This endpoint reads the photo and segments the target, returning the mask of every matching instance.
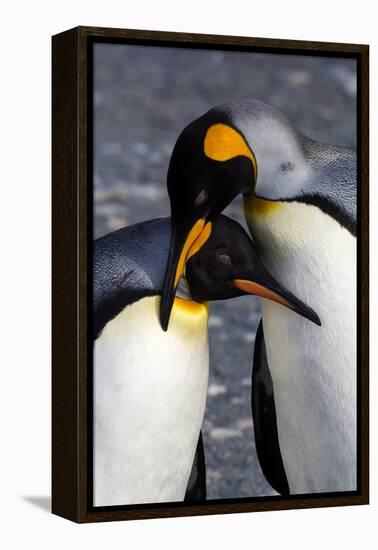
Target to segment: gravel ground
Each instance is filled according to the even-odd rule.
[[[171,152],[178,135],[185,125],[218,103],[242,97],[253,97],[274,105],[287,115],[299,129],[311,137],[325,142],[355,146],[356,136],[356,66],[354,60],[313,57],[226,52],[102,44],[95,46],[94,72],[95,184],[95,237],[142,220],[169,215],[169,204],[165,186],[166,173]],[[255,333],[259,319],[259,301],[254,298],[239,298],[234,300],[213,303],[209,322],[211,371],[207,406],[203,429],[207,467],[208,499],[233,498],[275,494],[261,472],[256,455],[250,406],[251,370]],[[242,221],[241,202],[238,198],[225,213]]]

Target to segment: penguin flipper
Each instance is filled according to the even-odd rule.
[[[252,404],[252,410],[256,447],[257,453],[262,471],[270,484],[278,493],[285,496],[289,495],[290,491],[287,478],[284,467],[279,444],[276,411],[274,399],[273,384],[268,364],[263,329],[263,324],[261,320],[257,330],[255,343],[252,376],[252,392],[251,396]]]
[[[199,438],[193,463],[191,473],[189,478],[186,492],[184,500],[186,502],[200,502],[206,500],[206,479],[205,456],[202,436],[202,432],[200,432]]]

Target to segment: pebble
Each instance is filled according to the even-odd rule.
[[[306,71],[295,71],[290,73],[289,72],[287,79],[290,85],[297,86],[308,84],[312,82],[312,74]]]
[[[133,149],[136,154],[143,156],[147,154],[148,150],[148,145],[144,142],[137,142],[133,144]]]
[[[227,389],[225,385],[219,384],[210,384],[208,388],[208,396],[213,397],[225,394],[227,391]]]
[[[233,397],[231,400],[232,404],[237,405],[244,403],[244,401],[243,397]]]
[[[119,156],[122,152],[122,144],[118,142],[111,142],[107,143],[104,143],[102,147],[102,154],[111,156],[115,155]]]
[[[111,217],[112,215],[116,215],[120,212],[124,211],[125,207],[121,204],[119,203],[118,202],[116,206],[110,203],[104,203],[106,202],[99,204],[98,204],[96,208],[97,210],[97,215],[103,215],[101,216]]]
[[[215,482],[220,480],[221,479],[222,479],[222,473],[216,470],[208,470],[206,471],[206,475],[211,481]]]
[[[219,327],[223,326],[223,318],[219,317],[220,316],[211,315],[209,319],[209,327]]]
[[[243,338],[245,342],[249,343],[253,343],[255,340],[255,334],[251,332],[248,332],[244,334]]]
[[[237,421],[237,425],[238,429],[243,430],[248,430],[253,429],[253,424],[252,415],[251,417],[243,418],[242,418]]]
[[[108,226],[110,230],[114,231],[123,227],[127,226],[127,221],[125,217],[124,217],[113,215],[107,221],[107,226]]]
[[[217,440],[227,439],[237,437],[242,437],[243,435],[241,431],[236,429],[230,428],[213,428],[209,433],[210,437]]]
[[[118,200],[122,200],[123,196],[119,188],[113,186],[106,189],[96,190],[94,196],[95,201],[96,205],[96,209],[98,209],[98,205],[102,203],[109,202],[114,202]]]
[[[128,195],[131,197],[150,200],[156,200],[160,199],[166,195],[166,191],[164,187],[160,185],[156,184],[128,183],[127,188]]]

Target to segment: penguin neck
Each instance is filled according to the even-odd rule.
[[[263,301],[262,314],[268,361],[273,381],[280,446],[291,492],[298,493],[356,490],[356,239],[332,218],[324,214],[317,207],[296,203],[281,203],[280,208],[268,213],[248,217],[249,226],[266,265],[277,279],[318,313],[323,326],[318,327],[279,305]]]
[[[94,377],[95,404],[94,495],[95,505],[107,505],[180,501],[184,498],[205,410],[209,369],[207,328],[208,312],[207,305],[187,301],[180,298],[175,299],[167,333],[161,330],[158,313],[160,296],[144,298],[126,307],[123,311],[107,324],[95,344]]]
[[[269,214],[283,202],[299,202],[318,207],[324,213],[334,218],[355,237],[357,232],[357,192],[356,188],[357,176],[357,165],[356,152],[351,148],[320,143],[314,141],[302,134],[294,133],[296,137],[292,143],[288,142],[285,147],[285,153],[290,160],[285,161],[283,155],[281,165],[278,161],[279,156],[273,155],[273,162],[267,155],[267,151],[261,153],[259,174],[252,193],[246,198],[245,205],[246,209],[252,212]]]

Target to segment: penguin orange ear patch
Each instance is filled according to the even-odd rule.
[[[254,155],[241,134],[231,127],[222,123],[218,123],[211,126],[207,131],[204,142],[204,151],[206,156],[212,160],[221,161],[226,161],[238,156],[244,156],[250,159],[253,164],[256,173],[256,161]]]

